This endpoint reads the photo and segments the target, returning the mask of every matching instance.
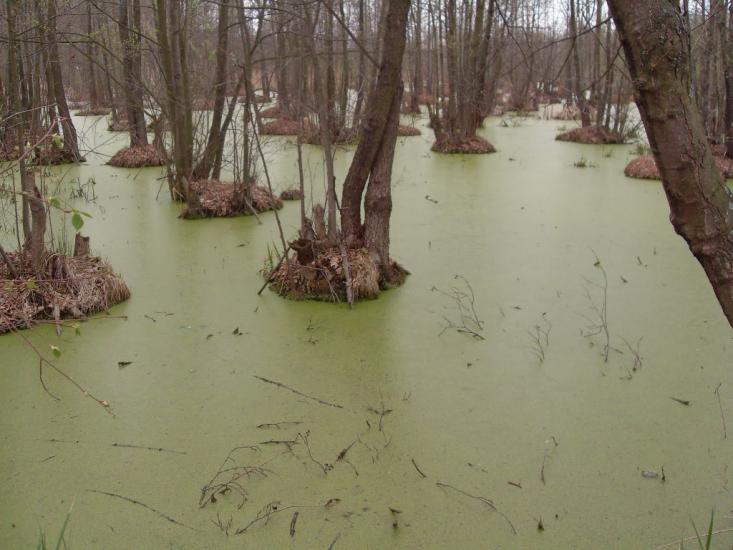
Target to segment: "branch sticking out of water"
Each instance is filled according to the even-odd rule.
[[[168,515],[144,503],[135,499],[114,493],[90,489],[87,489],[87,492],[95,493],[104,495],[123,500],[128,502],[145,508],[153,512],[164,519],[170,522],[188,529],[197,530],[184,524]]]
[[[542,325],[538,324],[534,326],[532,330],[528,331],[531,343],[530,349],[537,359],[540,366],[544,362],[547,350],[549,347],[549,335],[552,328],[552,324],[547,318],[545,312],[542,315]]]
[[[439,335],[442,335],[447,329],[453,329],[460,333],[469,335],[475,339],[480,340],[485,340],[484,336],[480,333],[483,331],[483,323],[478,316],[475,307],[475,295],[472,286],[464,276],[455,274],[454,279],[463,282],[463,288],[455,287],[451,287],[448,292],[432,286],[432,291],[440,293],[453,301],[454,307],[458,313],[458,321],[452,320],[445,316],[443,316],[446,323]]]
[[[583,337],[590,337],[599,335],[603,336],[605,341],[603,351],[604,363],[608,363],[610,348],[610,336],[607,317],[608,289],[608,280],[607,273],[598,256],[593,250],[595,261],[594,265],[601,271],[602,279],[600,283],[585,279],[587,284],[585,288],[587,299],[595,316],[595,319],[589,319],[590,325],[582,331]],[[595,287],[600,290],[600,298],[594,298],[589,290],[589,286]]]

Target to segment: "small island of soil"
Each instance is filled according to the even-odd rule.
[[[251,200],[247,198],[245,193],[246,189],[244,185],[236,185],[231,182],[222,182],[215,180],[200,180],[193,183],[190,191],[195,193],[197,203],[193,208],[190,204],[180,216],[185,219],[197,219],[209,217],[229,217],[245,215],[283,208],[282,200],[272,194],[267,188],[255,185],[251,186]]]
[[[75,115],[80,117],[103,116],[109,115],[111,111],[109,108],[99,107],[92,107],[83,109],[76,112]]]
[[[260,118],[264,118],[275,119],[283,118],[284,114],[280,106],[279,105],[275,105],[264,109],[259,112]]]
[[[573,129],[562,133],[556,136],[556,141],[562,141],[579,143],[584,144],[624,144],[624,139],[620,134],[607,129],[601,126],[587,126]]]
[[[107,163],[110,166],[126,168],[136,168],[162,166],[166,164],[166,156],[153,144],[142,145],[124,148],[117,152]]]
[[[431,151],[448,154],[485,154],[494,153],[496,150],[492,144],[485,139],[479,136],[452,136],[448,134],[444,134],[444,136],[434,142],[431,148]]]
[[[124,281],[101,258],[84,255],[70,257],[57,254],[46,254],[44,261],[44,272],[40,277],[34,271],[28,254],[9,252],[5,255],[7,262],[0,259],[0,334],[13,330],[28,328],[42,320],[81,319],[104,310],[129,298],[130,292]],[[12,270],[7,266],[12,264]]]
[[[628,177],[638,179],[646,179],[661,180],[661,176],[654,159],[653,155],[642,155],[632,160],[624,169],[624,174]],[[724,152],[721,148],[713,147],[714,158],[716,163],[724,178],[729,179],[733,179],[733,159],[726,157]]]
[[[289,118],[278,118],[262,124],[261,134],[266,135],[270,135],[293,136],[299,134],[302,125],[296,120]],[[304,128],[308,128],[311,124],[307,121],[303,121]]]
[[[285,201],[293,201],[302,199],[303,195],[299,189],[295,188],[291,188],[285,190],[281,192],[280,196],[280,200]]]
[[[421,131],[417,128],[413,126],[400,124],[397,131],[397,135],[401,137],[410,137],[417,136],[421,135]]]
[[[401,285],[409,273],[393,260],[383,276],[366,248],[329,246],[326,242],[309,241],[300,239],[291,244],[291,248],[296,249],[296,256],[283,261],[272,270],[266,270],[270,287],[283,297],[296,300],[341,301],[354,301],[376,298],[382,290]],[[350,289],[351,298],[346,289]]]

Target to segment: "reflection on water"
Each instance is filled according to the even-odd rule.
[[[0,337],[0,547],[19,548],[35,545],[40,527],[53,538],[73,501],[69,538],[74,548],[172,548],[261,547],[336,548],[598,547],[647,548],[692,534],[690,517],[705,525],[715,507],[717,528],[730,527],[729,464],[733,458],[733,436],[724,440],[721,412],[733,411],[732,337],[701,269],[672,229],[661,184],[624,178],[630,146],[592,147],[553,142],[556,123],[529,120],[508,129],[489,119],[484,133],[500,151],[490,156],[447,157],[429,153],[430,134],[399,140],[394,172],[393,256],[413,272],[404,286],[350,311],[342,305],[288,302],[269,292],[257,297],[261,264],[277,235],[272,213],[255,218],[181,221],[161,186],[159,169],[121,170],[100,165],[127,140],[81,118],[88,146],[102,144],[83,167],[64,168],[66,179],[95,180],[96,202],[84,206],[93,216],[86,224],[94,248],[125,276],[134,296],[112,312],[130,319],[85,323],[80,337],[43,327],[25,333],[41,347],[55,344],[64,351],[58,365],[113,405],[114,419],[51,372],[46,379],[62,400],[54,401],[40,387],[34,356],[13,336]],[[460,320],[454,301],[440,292],[462,283],[454,275],[463,275],[473,290],[483,341],[445,327]],[[298,181],[294,146],[279,137],[268,142],[273,184],[283,190]],[[594,253],[607,273],[607,322],[611,340],[608,364],[603,362],[603,337],[583,335],[598,322],[594,307],[602,306],[602,278]],[[230,490],[199,508],[200,493],[235,446],[258,445],[232,453],[231,471],[214,479]],[[306,171],[322,197],[323,177],[317,148],[307,148]],[[290,202],[282,213],[285,228],[293,234],[298,226],[298,205]],[[537,324],[547,333],[541,365],[534,350]],[[342,150],[337,157],[337,173],[344,175],[351,153]],[[639,340],[640,367],[625,342],[635,348]],[[641,475],[664,470],[666,481]],[[573,167],[582,156],[595,167]]]

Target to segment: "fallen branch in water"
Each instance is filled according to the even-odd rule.
[[[130,448],[146,450],[161,452],[165,452],[184,455],[188,454],[186,452],[169,449],[164,448],[160,447],[151,447],[132,444],[123,444],[114,442],[116,443],[112,443],[112,447]]]
[[[418,466],[414,458],[411,458],[411,461],[414,467],[421,476],[423,478],[427,478],[427,476]]]
[[[272,516],[285,511],[294,509],[313,508],[318,506],[296,505],[281,507],[279,501],[272,501],[264,506],[257,514],[256,517],[244,526],[239,528],[235,533],[237,535],[247,532],[250,528],[258,523],[264,521],[266,525]]]
[[[436,482],[436,486],[453,490],[463,495],[472,499],[477,500],[483,503],[503,517],[509,525],[514,535],[518,534],[517,533],[516,529],[511,521],[505,514],[498,510],[493,501],[484,497],[480,496],[473,495],[463,490],[446,483],[440,482]]]
[[[196,531],[196,529],[184,524],[160,511],[146,504],[135,499],[114,493],[96,490],[86,489],[87,492],[95,493],[104,495],[123,500],[128,502],[145,508],[151,511],[170,522],[183,527]]]
[[[555,437],[556,436],[551,436],[551,438],[545,441],[545,447],[544,451],[542,464],[540,472],[540,477],[543,484],[545,484],[545,476],[544,474],[545,470],[546,462],[550,455],[552,450],[553,449],[559,446],[559,443]],[[554,443],[554,447],[550,447],[549,443]]]
[[[114,417],[115,416],[110,407],[109,403],[105,400],[101,400],[92,394],[69,375],[43,356],[39,349],[23,334],[15,329],[11,329],[11,332],[23,340],[36,354],[39,360],[39,376],[43,389],[52,397],[57,400],[61,400],[49,391],[43,379],[43,369],[44,365],[48,366],[74,385],[83,395],[89,397],[95,401],[109,414]]]
[[[274,385],[281,388],[286,389],[302,397],[309,399],[318,403],[324,405],[336,408],[343,409],[343,406],[338,404],[329,402],[313,396],[311,396],[293,388],[279,382],[262,377],[257,375],[252,375],[257,379],[266,383]]]

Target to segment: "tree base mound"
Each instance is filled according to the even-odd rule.
[[[73,257],[51,254],[46,257],[44,278],[40,279],[34,275],[28,255],[8,252],[8,258],[17,273],[17,279],[12,277],[6,264],[0,261],[0,284],[2,288],[0,295],[0,334],[12,330],[29,328],[40,320],[80,319],[104,310],[129,298],[131,292],[119,275],[115,274],[110,266],[100,258],[91,256]]]
[[[232,217],[253,214],[253,208],[255,213],[279,209],[283,207],[282,201],[271,193],[267,188],[255,185],[251,187],[251,202],[248,204],[244,197],[244,186],[240,185],[235,186],[233,182],[222,182],[215,180],[200,180],[193,183],[190,191],[196,193],[198,206],[194,208],[188,207],[180,216],[185,219],[196,219],[214,217]]]
[[[124,148],[116,153],[107,163],[110,166],[126,168],[136,168],[162,166],[167,163],[165,155],[159,151],[157,147],[151,143],[147,145],[143,145]]]
[[[73,164],[87,161],[82,157],[77,157],[68,151],[51,145],[49,146],[41,146],[37,147],[32,156],[30,162],[31,165],[38,166],[45,166],[69,164]]]
[[[0,162],[3,162],[16,160],[20,157],[20,153],[18,149],[10,145],[0,144]]]
[[[285,118],[278,118],[262,125],[261,134],[266,135],[275,135],[292,136],[300,134],[301,124],[296,120]],[[308,128],[310,125],[307,121],[303,123],[304,128]]]
[[[658,169],[653,155],[643,155],[631,160],[624,170],[624,174],[628,177],[638,179],[644,179],[661,180],[661,175]],[[714,159],[720,171],[725,179],[733,179],[733,159],[728,158],[721,152],[714,150]]]
[[[130,130],[130,126],[129,122],[127,118],[120,118],[116,120],[110,120],[108,124],[108,131],[113,132],[127,132]]]
[[[297,257],[289,258],[283,262],[273,271],[266,271],[269,275],[269,286],[281,296],[295,300],[310,300],[334,302],[347,301],[347,284],[343,258],[340,247],[329,247],[320,251],[311,261],[301,264]],[[351,293],[354,301],[377,298],[381,291],[401,285],[405,280],[409,272],[392,260],[383,274],[365,248],[350,248],[345,251],[348,261]],[[297,241],[302,246],[308,245]]]
[[[482,137],[476,136],[470,137],[448,137],[438,140],[431,146],[431,151],[447,154],[485,154],[494,153],[496,150],[492,144]]]
[[[624,139],[620,134],[599,126],[590,126],[586,127],[576,128],[557,135],[555,139],[558,141],[572,142],[584,144],[624,144]]]
[[[397,133],[398,136],[406,137],[417,136],[421,135],[421,131],[417,128],[413,126],[407,125],[399,125]]]
[[[352,127],[344,127],[336,130],[331,136],[331,141],[332,145],[353,145],[357,143],[359,139],[359,133],[357,129]],[[313,145],[321,145],[321,139],[320,130],[315,127],[311,127],[306,130],[304,138],[304,142]]]
[[[260,111],[259,114],[261,118],[277,119],[284,118],[284,113],[279,105],[274,105],[276,106],[269,107]]]
[[[91,108],[80,110],[75,113],[75,116],[85,117],[88,116],[105,116],[110,114],[111,110],[107,108],[98,107],[96,108]]]
[[[303,195],[299,189],[295,188],[290,188],[292,189],[287,189],[281,192],[280,197],[281,201],[291,201],[303,199]]]

